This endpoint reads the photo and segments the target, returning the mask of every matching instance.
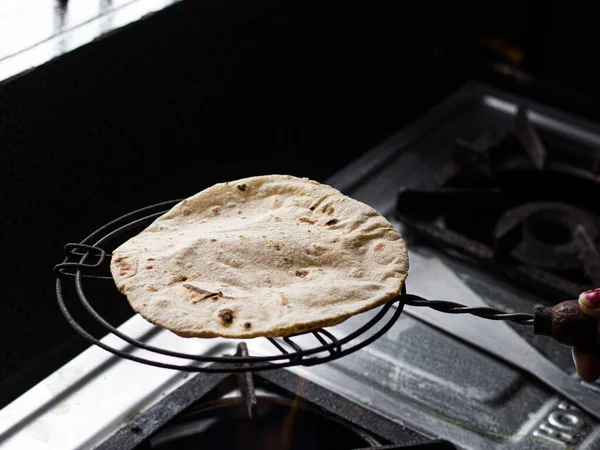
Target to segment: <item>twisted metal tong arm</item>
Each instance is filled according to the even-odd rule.
[[[405,305],[419,307],[428,307],[441,312],[451,314],[469,314],[489,320],[493,320],[510,321],[522,325],[533,325],[534,321],[534,315],[523,313],[508,313],[495,309],[487,307],[471,307],[454,302],[439,300],[428,300],[413,294],[404,294],[403,301]]]

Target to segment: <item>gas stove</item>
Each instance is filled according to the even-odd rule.
[[[356,352],[322,364],[264,370],[254,374],[196,373],[154,367],[125,359],[93,346],[0,411],[0,447],[21,449],[118,448],[173,448],[192,444],[200,448],[228,448],[241,440],[263,439],[278,448],[301,442],[311,448],[411,448],[510,449],[600,448],[600,422],[583,409],[600,403],[600,386],[581,382],[575,375],[569,349],[532,334],[530,329],[468,317],[447,316],[433,310],[407,307],[385,334]],[[472,305],[487,305],[509,312],[532,312],[534,304],[550,304],[596,282],[595,206],[572,196],[575,186],[552,190],[558,181],[529,187],[522,177],[505,177],[499,186],[497,174],[507,168],[540,180],[557,165],[570,168],[568,178],[592,187],[597,182],[594,165],[600,150],[600,126],[479,84],[469,83],[413,124],[324,182],[377,209],[403,233],[411,252],[407,292]],[[262,337],[246,341],[182,339],[135,316],[117,328],[119,332],[144,344],[192,354],[215,356],[245,351],[250,355],[269,355],[273,345]],[[373,319],[377,310],[354,317],[327,331],[339,341]],[[111,334],[100,340],[103,345],[133,357],[144,357],[147,352]],[[293,441],[294,421],[313,433]],[[550,249],[567,252],[560,265],[544,254]],[[336,432],[345,437],[333,442],[315,438]],[[166,365],[178,362],[172,355],[159,355],[157,360]],[[572,158],[565,162],[565,150]]]
[[[600,224],[596,199],[600,193],[600,152],[597,146],[588,144],[582,135],[568,141],[553,130],[538,131],[521,105],[511,122],[490,124],[474,142],[455,141],[451,161],[436,177],[421,181],[422,187],[404,187],[397,198],[397,218],[444,247],[451,248],[516,280],[525,283],[549,296],[575,296],[600,284],[600,254],[597,243]],[[464,133],[473,134],[473,127]],[[462,133],[454,128],[453,133]]]

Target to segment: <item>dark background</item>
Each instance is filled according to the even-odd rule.
[[[257,174],[286,173],[323,180],[440,101],[469,78],[479,79],[595,119],[599,118],[596,85],[598,48],[593,14],[579,5],[533,6],[526,2],[461,6],[423,2],[413,6],[397,1],[346,2],[187,0],[0,84],[0,177],[3,195],[0,246],[3,297],[0,303],[0,407],[81,351],[88,345],[71,330],[56,306],[52,267],[61,261],[63,244],[79,240],[109,220],[131,210],[160,201],[189,196],[214,183]],[[126,302],[107,301],[96,306],[117,324],[132,314]]]

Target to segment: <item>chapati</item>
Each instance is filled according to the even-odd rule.
[[[369,206],[346,196],[334,188],[308,179],[282,175],[252,177],[214,185],[179,203],[140,233],[113,251],[110,268],[117,287],[124,294],[134,310],[150,322],[185,337],[213,337],[248,338],[260,336],[277,337],[337,324],[351,316],[387,302],[399,294],[408,273],[408,252],[402,237],[385,218]]]

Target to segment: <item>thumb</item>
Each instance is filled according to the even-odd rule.
[[[578,302],[580,308],[584,313],[594,317],[600,318],[600,288],[591,290],[581,293],[579,297]]]

